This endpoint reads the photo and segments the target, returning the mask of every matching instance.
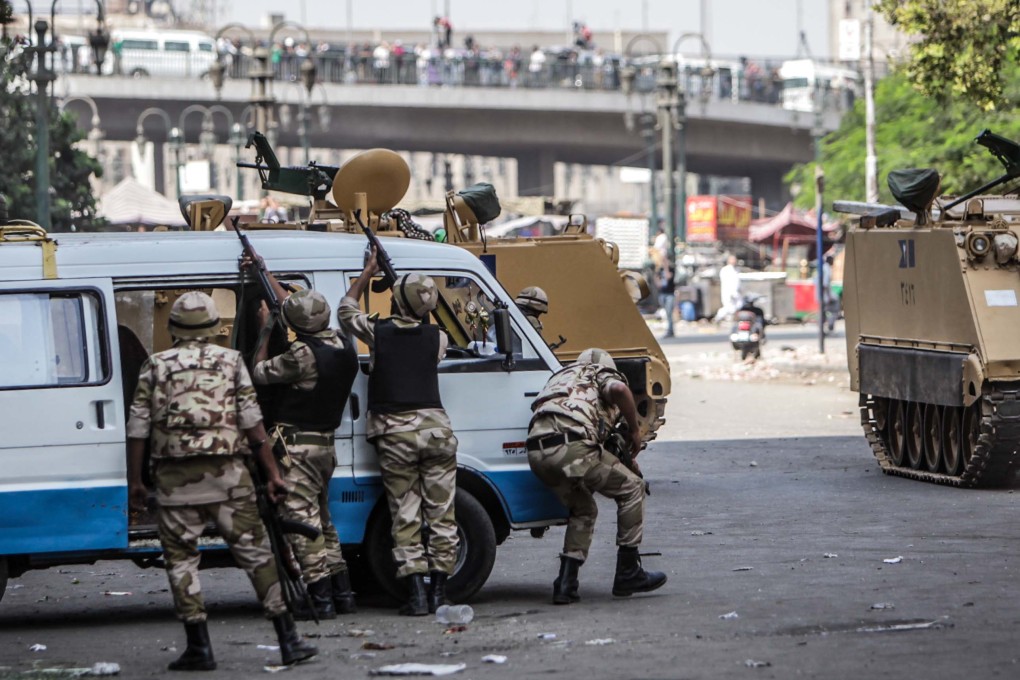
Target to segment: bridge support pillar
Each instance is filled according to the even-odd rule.
[[[757,206],[759,199],[764,199],[767,209],[775,211],[781,210],[790,199],[789,195],[783,183],[784,170],[780,168],[761,170],[749,176],[754,205]]]
[[[517,158],[518,196],[552,196],[555,192],[555,177],[554,173],[555,157],[550,149],[537,149],[521,155]]]

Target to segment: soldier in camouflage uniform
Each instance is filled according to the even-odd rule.
[[[397,576],[408,582],[409,600],[400,610],[401,615],[423,616],[446,602],[446,582],[454,567],[458,542],[454,510],[457,441],[439,397],[437,363],[446,354],[447,338],[436,326],[421,323],[435,309],[439,294],[431,278],[417,273],[400,276],[393,286],[393,315],[383,320],[361,313],[358,302],[378,268],[375,248],[365,268],[339,305],[338,316],[343,325],[372,348],[369,385],[367,435],[377,450],[384,485],[392,518],[393,554],[397,567]],[[422,521],[428,521],[430,531],[428,555],[422,545]],[[430,575],[430,588],[426,592],[424,574]]]
[[[282,318],[298,337],[283,354],[268,359],[268,343],[263,343],[254,358],[253,379],[257,385],[280,384],[289,386],[276,410],[276,425],[273,436],[286,452],[281,461],[289,491],[283,507],[285,516],[320,529],[321,535],[314,541],[297,534],[289,535],[294,553],[301,566],[316,619],[333,619],[337,613],[346,614],[357,612],[347,566],[342,555],[338,533],[330,518],[328,501],[329,485],[336,463],[334,437],[359,367],[354,344],[336,331],[328,328],[330,313],[328,302],[322,294],[313,290],[300,290],[290,295],[267,270],[267,275],[281,301]],[[294,614],[297,620],[313,619],[307,604],[298,601]],[[265,326],[269,313],[264,303],[260,311],[260,326]]]
[[[576,362],[552,375],[532,406],[533,413],[527,443],[529,464],[534,473],[559,497],[569,511],[559,576],[554,580],[553,601],[556,605],[578,601],[578,570],[588,556],[597,513],[593,491],[616,500],[618,560],[612,593],[618,597],[654,590],[665,584],[666,576],[659,572],[646,572],[641,565],[638,547],[642,539],[645,492],[644,480],[601,446],[605,435],[621,415],[629,427],[631,454],[636,457],[642,445],[633,395],[609,354],[603,350],[592,348],[581,353]]]
[[[142,367],[127,426],[129,499],[132,509],[143,510],[147,499],[141,471],[147,439],[151,446],[152,472],[158,505],[158,531],[177,615],[184,622],[188,646],[182,655],[168,666],[170,670],[213,670],[216,666],[206,624],[207,617],[198,576],[200,556],[197,543],[208,521],[214,523],[236,561],[245,570],[277,632],[284,664],[292,664],[313,657],[318,651],[300,638],[284,602],[268,537],[257,511],[252,479],[241,457],[245,454],[242,433],[266,471],[268,493],[275,502],[286,496],[286,488],[273,462],[251,380],[239,353],[210,343],[221,322],[212,298],[201,292],[187,292],[174,303],[169,318],[169,330],[175,341],[173,348],[151,355]]]
[[[547,313],[549,308],[548,297],[542,288],[535,286],[529,286],[521,290],[515,299],[515,303],[529,322],[541,335],[543,330],[543,324],[539,317],[543,314]]]

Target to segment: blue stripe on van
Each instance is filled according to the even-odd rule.
[[[568,516],[567,510],[556,497],[534,474],[529,468],[524,470],[498,471],[476,471],[490,482],[502,498],[511,522],[515,524],[564,519]]]
[[[329,509],[331,519],[338,532],[340,541],[344,545],[361,543],[364,539],[365,531],[370,513],[384,492],[378,476],[371,476],[375,483],[366,483],[365,478],[358,484],[354,478],[333,478],[329,485]]]
[[[123,485],[106,487],[72,488],[0,492],[0,555],[29,554],[122,548],[127,547],[127,487]]]

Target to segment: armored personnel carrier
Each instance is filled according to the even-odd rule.
[[[549,312],[543,316],[544,337],[562,363],[571,363],[586,347],[600,347],[610,352],[635,394],[643,439],[650,441],[664,421],[665,402],[671,390],[668,360],[638,310],[634,300],[648,294],[643,278],[618,269],[619,252],[615,245],[589,236],[584,216],[574,216],[562,234],[548,237],[497,239],[487,238],[482,225],[500,213],[496,195],[470,189],[447,193],[444,217],[445,240],[477,255],[512,295],[529,286],[541,286],[549,297]],[[371,149],[354,156],[341,167],[318,165],[282,168],[265,137],[254,131],[248,142],[256,151],[255,163],[238,163],[259,172],[264,189],[310,196],[313,200],[312,213],[305,224],[247,224],[247,228],[297,228],[361,233],[354,212],[359,211],[367,225],[381,236],[434,240],[433,234],[416,227],[410,214],[398,207],[410,183],[410,169],[400,155],[387,149]],[[201,212],[202,202],[193,202],[189,219],[194,225],[209,222]]]
[[[1020,200],[1014,194],[994,195],[989,191],[1020,177],[1020,145],[985,130],[977,139],[1006,167],[1004,175],[960,197],[939,197],[939,174],[934,170],[906,170],[890,172],[888,183],[900,207],[837,201],[834,209],[862,216],[847,234],[844,285],[847,351],[852,389],[860,393],[860,414],[865,435],[883,472],[933,483],[967,487],[1014,484],[1020,460],[1020,321]]]

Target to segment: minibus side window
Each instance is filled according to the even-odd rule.
[[[0,389],[95,384],[109,379],[109,368],[104,349],[104,329],[101,320],[99,300],[93,292],[53,292],[0,293]]]
[[[190,46],[188,42],[184,41],[172,41],[166,40],[164,44],[165,51],[170,52],[190,52]]]

